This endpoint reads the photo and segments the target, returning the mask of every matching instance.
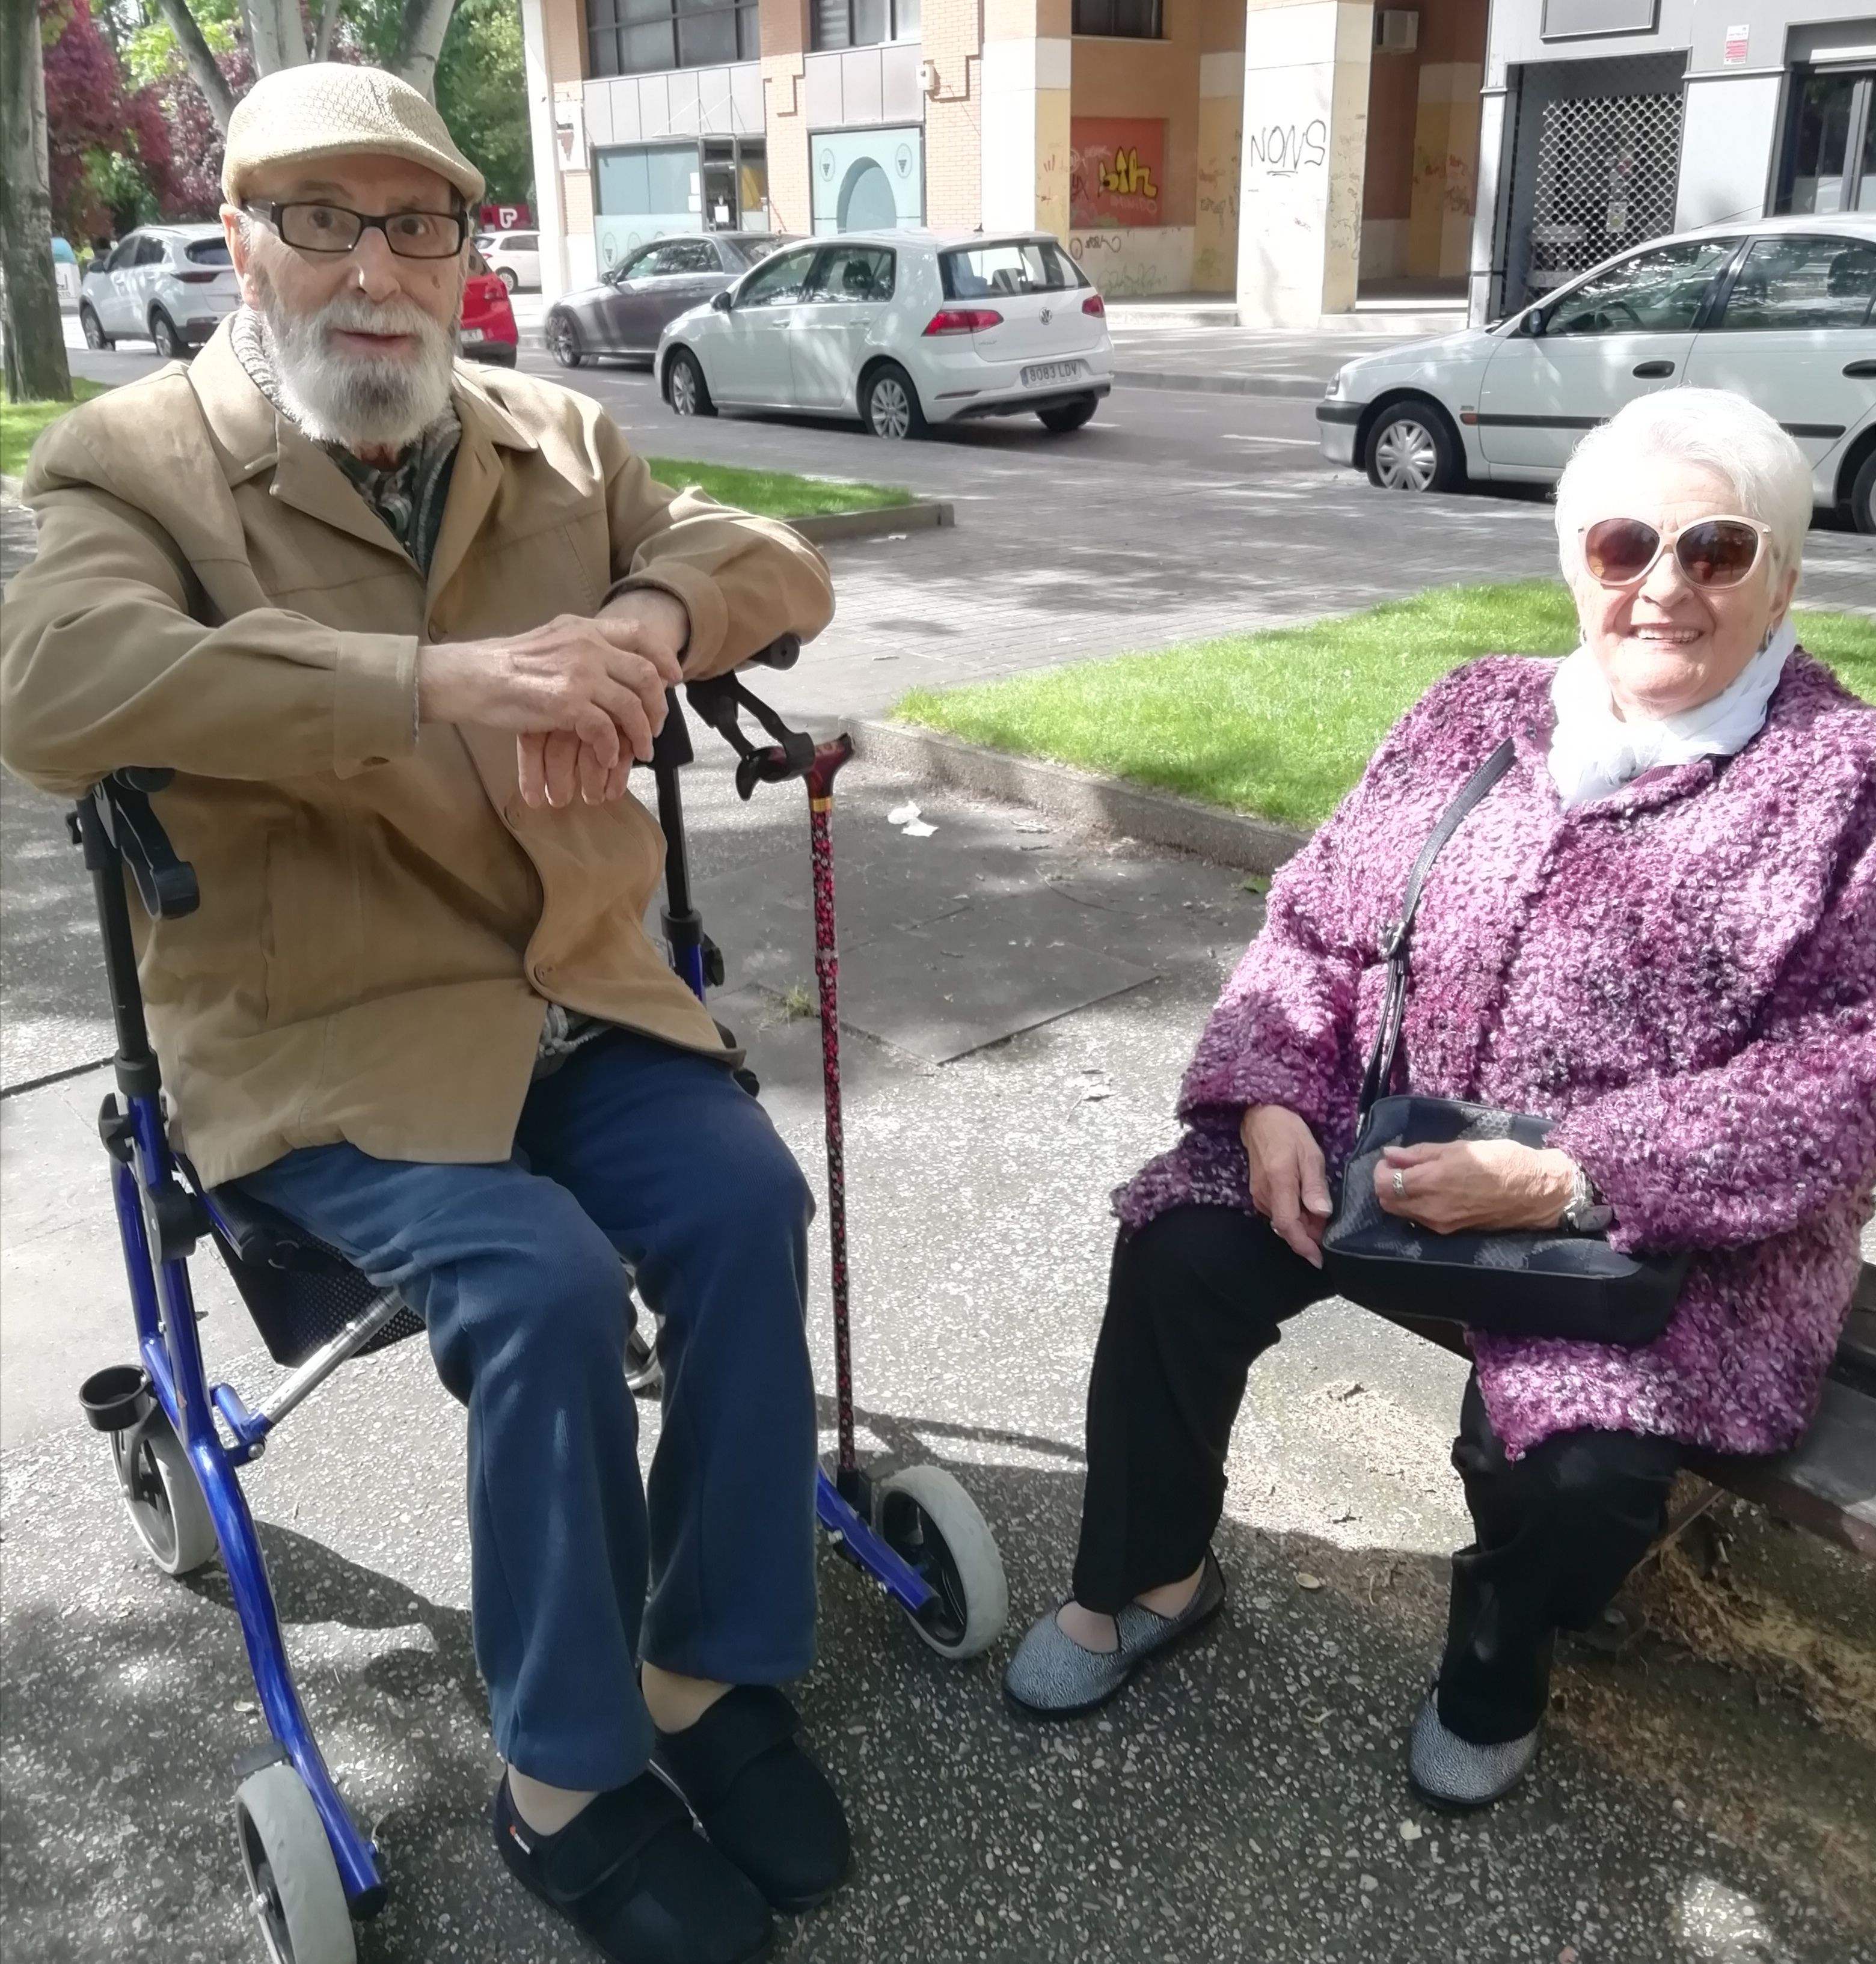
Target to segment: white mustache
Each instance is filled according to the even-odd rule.
[[[428,346],[442,336],[445,332],[434,318],[408,299],[374,304],[358,295],[335,299],[315,316],[309,324],[318,334],[328,335],[335,331],[415,337]]]

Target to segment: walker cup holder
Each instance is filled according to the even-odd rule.
[[[79,1398],[88,1423],[96,1431],[108,1434],[125,1432],[144,1421],[156,1407],[149,1372],[141,1365],[114,1365],[94,1373],[80,1387]]]

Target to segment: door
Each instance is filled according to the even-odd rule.
[[[810,246],[776,254],[747,276],[734,291],[734,304],[713,323],[717,332],[698,338],[710,387],[719,400],[784,406],[792,405],[793,385],[789,330],[797,305],[801,300],[818,249]]]
[[[1852,210],[1876,211],[1876,70],[1836,70],[1810,72],[1793,80],[1794,96],[1776,209],[1780,213],[1824,215]]]
[[[794,308],[789,335],[795,397],[804,407],[857,412],[858,375],[870,344],[873,344],[894,291],[896,255],[888,248],[859,245],[827,248],[819,255],[799,304]]]
[[[638,349],[656,344],[656,331],[651,329],[650,342],[646,339],[651,314],[642,290],[656,262],[660,245],[654,243],[631,252],[605,276],[608,292],[596,305],[599,328],[605,348],[611,351]]]
[[[1546,477],[1560,472],[1581,435],[1637,396],[1681,382],[1698,324],[1720,274],[1739,249],[1738,238],[1690,241],[1640,252],[1570,288],[1540,310],[1540,331],[1516,332],[1495,344],[1481,380],[1476,412],[1481,449],[1497,475]]]
[[[1104,335],[1104,320],[1083,311],[1083,302],[1094,290],[1084,287],[1073,264],[1052,240],[1020,240],[944,252],[939,258],[945,300],[1000,316],[997,323],[972,333],[972,347],[986,360],[1066,366],[1098,348]]]
[[[509,235],[509,250],[519,283],[525,287],[538,288],[541,284],[540,260],[538,233],[519,233]]]
[[[1696,337],[1685,378],[1691,384],[1733,390],[1772,414],[1797,440],[1815,470],[1876,407],[1876,325],[1871,317],[1876,297],[1876,241],[1841,235],[1783,233],[1754,239],[1729,284],[1717,319]]]
[[[709,300],[724,284],[724,263],[715,243],[705,238],[670,239],[659,243],[648,271],[640,278],[637,302],[648,318],[650,329],[641,345],[647,352],[654,351],[660,334],[672,319]]]
[[[117,245],[108,262],[108,278],[100,294],[100,310],[104,328],[108,334],[127,334],[142,331],[143,325],[135,305],[133,268],[145,239],[142,233],[133,233]]]

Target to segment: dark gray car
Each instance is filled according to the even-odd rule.
[[[666,237],[632,249],[596,284],[571,293],[554,303],[544,317],[544,338],[548,348],[562,364],[571,368],[602,356],[653,358],[665,325],[681,314],[706,302],[770,253],[796,241],[792,235],[726,231]]]

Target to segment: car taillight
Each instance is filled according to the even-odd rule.
[[[1084,300],[1081,310],[1085,315],[1099,317],[1104,316],[1105,310],[1103,300],[1099,293],[1093,293]]]
[[[1004,316],[992,309],[943,309],[935,314],[923,332],[927,336],[985,330],[1001,324]]]
[[[180,283],[191,284],[212,284],[220,276],[218,271],[190,270],[180,271],[175,275]]]

